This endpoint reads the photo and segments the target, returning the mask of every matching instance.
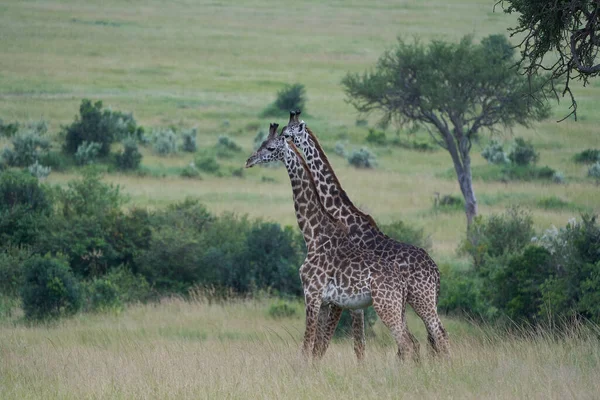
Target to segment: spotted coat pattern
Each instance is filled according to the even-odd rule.
[[[371,217],[358,209],[351,201],[343,189],[315,135],[308,128],[298,117],[301,111],[291,112],[289,124],[282,129],[282,134],[302,150],[320,199],[326,211],[330,214],[348,230],[349,241],[361,248],[373,251],[379,257],[392,263],[407,282],[407,301],[423,321],[427,329],[429,342],[435,353],[448,353],[449,349],[448,336],[439,318],[437,311],[440,283],[439,268],[424,249],[408,244],[401,243],[383,234]],[[411,340],[416,345],[416,339],[405,329]]]
[[[319,200],[318,194],[305,161],[293,143],[287,141],[284,136],[276,134],[277,124],[271,124],[270,136],[247,161],[246,167],[279,160],[285,164],[291,183],[297,220],[307,246],[307,256],[300,270],[306,306],[306,329],[303,344],[303,354],[319,357],[325,352],[343,309],[359,310],[372,304],[384,324],[389,327],[397,342],[399,357],[413,356],[413,346],[405,332],[406,281],[397,268],[374,252],[357,246],[349,240],[348,231],[327,212]],[[355,335],[363,331],[362,319],[355,319],[353,325]],[[360,359],[364,354],[364,344],[355,340],[355,350]]]

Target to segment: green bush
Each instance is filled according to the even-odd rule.
[[[172,129],[161,129],[155,131],[153,135],[153,140],[152,148],[155,153],[161,156],[166,156],[176,154],[178,149],[177,140],[177,136]]]
[[[305,110],[306,98],[306,94],[305,85],[298,83],[285,85],[281,90],[277,92],[277,97],[274,103],[267,107],[262,114],[264,116],[272,116],[287,115],[290,110]]]
[[[111,143],[129,136],[139,137],[143,135],[143,129],[137,126],[131,114],[126,114],[119,112],[115,112],[109,109],[104,109],[101,100],[94,103],[87,99],[83,99],[79,109],[79,114],[73,123],[65,128],[65,138],[64,151],[68,154],[74,155],[83,142],[92,142],[99,143],[101,146],[98,153],[99,157],[106,157],[110,152]]]
[[[32,253],[30,247],[12,245],[8,245],[5,247],[0,248],[0,293],[6,296],[14,297],[18,296],[19,290],[24,281],[24,263],[31,257]]]
[[[269,307],[268,312],[269,316],[276,319],[296,317],[297,313],[297,309],[294,304],[284,300],[280,299]]]
[[[222,158],[229,158],[233,157],[237,153],[238,153],[242,150],[240,146],[233,140],[227,136],[219,136],[217,143],[215,146],[215,153],[217,157]]]
[[[202,171],[213,174],[217,174],[220,170],[220,166],[215,157],[208,155],[201,155],[196,158],[195,162],[196,168]]]
[[[191,128],[193,129],[187,130],[182,132],[181,136],[183,141],[182,146],[182,150],[185,152],[192,152],[192,153],[197,151],[197,145],[196,141],[197,135],[197,129],[195,128]]]
[[[193,162],[181,170],[180,176],[185,178],[196,179],[201,179],[201,177],[200,173]]]
[[[447,195],[439,196],[439,193],[434,200],[434,209],[441,211],[453,211],[464,210],[465,205],[464,203],[464,199],[461,197],[453,195]]]
[[[97,158],[100,151],[101,145],[100,143],[84,141],[79,145],[75,154],[75,159],[78,165],[88,165],[94,163]]]
[[[593,163],[600,162],[600,149],[588,149],[576,154],[574,157],[574,161],[578,163]]]
[[[125,304],[141,302],[145,302],[154,298],[154,292],[145,278],[140,274],[136,274],[128,267],[122,264],[121,266],[114,268],[105,275],[102,278],[116,286],[119,296],[120,301]]]
[[[33,244],[38,238],[47,218],[52,212],[53,202],[48,188],[40,184],[38,180],[26,172],[8,170],[0,173],[0,244]]]
[[[33,131],[26,131],[13,137],[12,143],[14,148],[12,149],[5,148],[3,152],[2,157],[9,165],[14,166],[26,167],[32,165],[42,157],[50,149],[50,141],[42,136],[37,132]]]
[[[493,214],[486,218],[480,216],[476,217],[467,234],[467,239],[461,244],[461,249],[470,255],[473,259],[474,265],[477,270],[481,269],[492,259],[518,253],[529,243],[534,235],[533,226],[533,220],[530,213],[517,207],[509,207],[504,214]]]
[[[600,182],[600,161],[593,164],[593,165],[589,167],[588,172],[588,176],[593,178],[598,182]]]
[[[361,149],[353,151],[348,157],[348,162],[353,166],[359,168],[374,168],[376,165],[376,158],[369,150],[365,148],[361,148]]]
[[[508,156],[504,151],[503,146],[493,139],[489,144],[489,145],[485,147],[481,154],[483,158],[487,160],[491,164],[501,164],[499,165],[509,164],[511,161]]]
[[[117,168],[122,171],[135,170],[139,168],[142,159],[142,155],[138,149],[138,145],[136,140],[132,138],[128,138],[123,141],[123,150],[117,154],[115,159]]]
[[[68,265],[60,259],[47,256],[37,256],[28,260],[25,264],[25,281],[21,290],[21,299],[26,319],[39,319],[54,318],[73,314],[78,311],[81,305],[81,294],[79,285]]]
[[[367,134],[366,140],[368,143],[376,145],[385,145],[387,141],[386,138],[385,132],[381,131],[377,131],[374,129],[369,129],[368,136]]]
[[[495,310],[484,297],[481,291],[481,280],[476,277],[471,271],[465,271],[453,269],[450,265],[442,264],[440,267],[441,277],[440,281],[441,285],[440,296],[438,305],[439,311],[449,314],[464,316],[480,319],[488,319],[495,316]]]
[[[400,220],[388,224],[380,226],[381,231],[390,237],[400,242],[410,244],[427,250],[431,248],[431,241],[429,237],[425,236],[423,229],[418,229],[411,226]]]
[[[490,285],[485,285],[490,296],[493,305],[504,312],[507,316],[516,321],[523,321],[534,322],[539,315],[543,299],[541,285],[552,275],[551,254],[544,248],[531,245],[525,248],[522,254],[512,256],[505,267],[500,269],[490,277]]]
[[[9,123],[5,123],[1,118],[0,121],[0,137],[5,137],[9,138],[13,136],[19,131],[20,125],[18,122]]]
[[[84,289],[86,301],[86,311],[102,312],[113,311],[120,311],[123,306],[120,296],[119,288],[114,283],[107,279],[101,278],[95,278],[84,286]]]
[[[44,166],[50,167],[53,171],[57,171],[61,172],[66,170],[73,165],[74,160],[70,156],[58,151],[49,151],[40,155],[39,160],[40,164]]]
[[[526,166],[531,164],[535,164],[539,158],[539,154],[535,150],[531,142],[532,141],[527,141],[522,138],[515,138],[515,141],[508,156],[512,163],[522,166]]]

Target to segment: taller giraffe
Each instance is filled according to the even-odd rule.
[[[282,134],[293,141],[303,152],[321,202],[326,210],[346,227],[349,233],[349,240],[362,248],[370,249],[393,263],[407,280],[407,301],[425,324],[428,334],[428,341],[436,353],[449,353],[448,337],[437,312],[440,283],[438,267],[425,250],[412,245],[401,243],[389,237],[381,232],[372,217],[358,209],[351,201],[342,187],[316,137],[299,118],[300,111],[291,111],[288,125],[283,128]]]
[[[284,136],[276,134],[277,124],[271,124],[269,136],[252,156],[247,160],[246,167],[278,160],[284,161],[292,185],[294,202],[298,223],[307,244],[307,256],[300,270],[306,305],[306,330],[303,345],[303,351],[307,356],[312,349],[314,355],[319,356],[315,341],[319,312],[322,305],[332,304],[337,309],[362,309],[372,304],[384,324],[389,327],[398,345],[398,355],[402,358],[412,352],[412,344],[404,332],[405,320],[406,283],[398,269],[392,264],[381,259],[372,251],[359,248],[349,241],[345,228],[326,212],[319,200],[316,188],[304,160],[292,142],[288,143]],[[324,340],[328,343],[334,331],[327,331]],[[337,314],[334,329],[341,314]]]

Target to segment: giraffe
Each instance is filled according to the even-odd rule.
[[[326,348],[343,309],[361,309],[373,305],[380,319],[391,331],[398,345],[398,356],[402,359],[412,353],[413,347],[403,332],[405,325],[406,283],[400,272],[393,264],[379,258],[377,254],[369,250],[359,248],[349,241],[347,230],[328,213],[320,202],[317,191],[307,166],[298,149],[282,135],[277,135],[277,124],[271,124],[269,135],[259,148],[246,162],[246,168],[259,164],[280,160],[285,164],[291,183],[297,221],[307,245],[307,256],[299,271],[305,296],[306,314],[306,327],[302,349],[303,355],[320,357]],[[336,322],[319,328],[320,311],[323,305],[332,305],[332,312],[324,318]],[[322,329],[321,334],[323,343],[319,346],[316,340],[318,329]]]
[[[282,134],[302,150],[322,204],[327,212],[348,229],[348,237],[351,242],[363,248],[371,249],[394,264],[407,280],[407,301],[425,324],[428,334],[428,341],[435,354],[449,354],[448,335],[442,324],[437,312],[440,284],[438,267],[425,250],[412,245],[398,242],[382,233],[371,216],[358,209],[351,201],[342,187],[316,137],[303,121],[299,121],[300,110],[291,111],[288,125],[282,129]],[[405,331],[416,347],[418,343],[406,327]]]

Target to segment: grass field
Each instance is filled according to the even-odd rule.
[[[5,0],[0,6],[0,117],[6,121],[44,118],[50,121],[52,133],[74,118],[81,98],[101,99],[114,109],[133,112],[139,123],[149,127],[173,125],[198,128],[200,146],[212,145],[219,134],[228,134],[244,147],[244,152],[228,163],[240,167],[251,150],[257,125],[266,129],[270,120],[258,116],[284,84],[298,82],[305,84],[308,97],[305,120],[329,149],[338,141],[346,141],[348,150],[363,146],[367,128],[355,126],[356,112],[346,101],[339,81],[349,71],[361,71],[371,67],[383,50],[393,45],[398,34],[406,38],[456,40],[468,33],[477,39],[492,33],[504,33],[516,18],[493,9],[494,1],[445,1],[311,2],[298,3],[252,0],[242,4],[194,1],[162,2],[157,0],[89,2],[70,0],[48,1]],[[600,93],[600,84],[594,81],[586,88],[577,88],[580,121],[554,122],[568,111],[568,100],[555,107],[554,117],[529,129],[517,128],[503,136],[519,135],[531,139],[541,152],[540,165],[548,165],[564,173],[568,184],[474,182],[482,214],[499,211],[513,202],[532,208],[537,228],[543,230],[554,224],[560,226],[580,211],[599,212],[598,187],[585,177],[586,167],[572,163],[572,155],[586,148],[600,147],[600,136],[597,129],[600,113],[595,105]],[[460,194],[453,175],[449,155],[442,150],[426,153],[370,146],[378,156],[379,168],[373,171],[355,171],[343,158],[331,155],[333,166],[354,202],[383,223],[402,218],[423,228],[431,237],[435,255],[452,256],[466,227],[463,212],[437,213],[432,212],[434,194]],[[191,157],[158,158],[146,151],[144,166],[167,177],[112,175],[106,179],[122,184],[136,205],[158,207],[190,196],[198,198],[216,212],[228,210],[293,225],[295,221],[287,178],[283,168],[246,170],[244,179],[207,177],[196,183],[168,174],[190,163]],[[547,197],[555,197],[567,204],[552,208],[540,206]],[[475,169],[485,166],[477,144],[473,152]],[[64,182],[74,175],[53,173],[50,182]],[[273,178],[275,182],[263,182],[263,177]]]
[[[394,353],[393,339],[379,322],[375,326],[376,336],[367,340],[367,359],[361,364],[356,363],[350,339],[335,341],[320,363],[306,363],[300,356],[299,351],[303,328],[303,318],[273,319],[268,316],[269,300],[235,302],[219,305],[170,299],[153,306],[135,306],[118,315],[79,315],[74,319],[47,326],[30,327],[0,323],[0,398],[5,399],[239,399],[320,399],[343,398],[388,399],[408,398],[513,399],[519,398],[558,399],[594,399],[600,391],[600,346],[597,333],[589,332],[558,341],[546,335],[520,339],[452,319],[445,320],[453,342],[453,354],[450,360],[435,360],[428,356],[422,324],[411,314],[409,323],[420,340],[423,361],[419,364],[398,362]]]
[[[240,168],[252,150],[257,125],[265,131],[272,119],[259,117],[285,83],[304,83],[308,99],[303,118],[324,144],[340,180],[353,201],[382,224],[401,219],[422,228],[431,238],[436,261],[455,259],[458,244],[464,238],[466,223],[462,210],[436,212],[433,208],[435,193],[460,195],[449,156],[445,151],[419,152],[398,148],[369,146],[379,160],[375,170],[357,170],[331,151],[337,142],[344,142],[349,150],[364,146],[368,128],[375,126],[377,115],[369,117],[368,127],[356,126],[357,112],[347,103],[340,82],[345,73],[363,71],[373,66],[381,53],[394,44],[396,37],[454,40],[471,33],[476,40],[493,33],[505,33],[517,18],[493,9],[495,0],[421,1],[274,1],[216,2],[188,0],[3,0],[0,4],[0,118],[5,121],[49,120],[51,133],[58,139],[61,126],[72,122],[82,98],[102,101],[113,109],[132,112],[139,124],[149,128],[164,126],[197,127],[199,147],[213,146],[219,135],[227,134],[245,149],[225,165]],[[545,335],[520,339],[459,320],[445,319],[453,345],[453,358],[437,362],[426,357],[420,365],[397,363],[392,338],[378,322],[375,338],[368,339],[368,359],[358,366],[348,340],[334,343],[323,361],[315,365],[303,362],[297,353],[305,323],[301,317],[276,321],[268,317],[269,300],[235,302],[224,306],[170,299],[156,305],[134,306],[117,315],[84,314],[52,325],[27,326],[16,317],[0,323],[0,399],[284,398],[488,398],[593,399],[600,393],[600,345],[597,332],[557,341]],[[531,209],[537,230],[563,225],[582,211],[600,213],[600,188],[586,176],[587,167],[573,162],[573,155],[587,148],[600,148],[600,79],[583,88],[574,86],[579,106],[579,121],[555,122],[570,111],[568,99],[555,106],[553,117],[528,129],[518,127],[501,135],[500,139],[522,136],[533,141],[541,156],[539,163],[563,172],[567,183],[474,181],[481,215],[502,211],[508,205],[519,204]],[[143,166],[149,175],[108,173],[105,180],[120,184],[131,197],[130,205],[157,208],[190,197],[200,199],[213,212],[231,211],[295,226],[295,219],[288,176],[282,167],[245,169],[243,178],[205,175],[198,181],[179,178],[177,171],[190,163],[192,155],[161,158],[144,148]],[[485,142],[473,146],[474,175],[490,172],[480,153]],[[77,176],[77,172],[51,174],[48,182],[63,184]],[[411,315],[410,326],[418,334],[425,355],[426,342],[422,324]],[[273,120],[283,126],[287,119]],[[0,138],[0,148],[9,142]]]

